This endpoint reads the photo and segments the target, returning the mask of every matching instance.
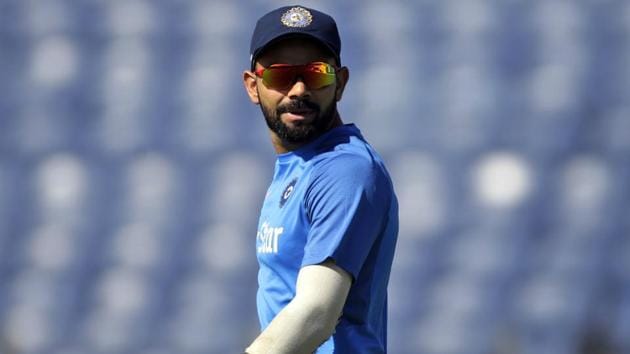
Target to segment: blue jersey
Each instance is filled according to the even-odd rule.
[[[353,280],[342,315],[333,335],[318,349],[317,353],[386,353],[387,289],[398,231],[398,207],[391,180],[381,159],[353,125],[349,124],[332,129],[300,149],[287,153],[278,155],[273,178],[262,208],[258,227],[256,250],[260,268],[258,278],[257,308],[262,329],[266,328],[273,319],[295,296],[297,275],[301,267],[321,263],[330,258],[352,276]]]

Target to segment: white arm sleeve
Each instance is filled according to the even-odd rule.
[[[340,316],[348,294],[352,281],[351,275],[339,267],[331,259],[320,264],[307,266],[301,269],[298,275],[296,287],[296,296],[274,319],[265,330],[247,349],[247,353],[256,354],[312,353],[325,341],[331,336]]]

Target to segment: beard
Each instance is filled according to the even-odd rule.
[[[260,106],[267,125],[282,141],[291,145],[300,145],[311,141],[322,134],[327,131],[333,121],[336,110],[336,101],[334,101],[322,112],[320,106],[312,102],[301,100],[293,100],[290,102],[279,106],[274,110],[267,107],[261,102]],[[281,114],[304,109],[310,110],[315,113],[315,118],[310,122],[295,122],[293,126],[289,126],[281,120]]]

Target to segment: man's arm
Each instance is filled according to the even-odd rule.
[[[351,275],[339,267],[335,265],[334,261],[329,259],[321,264],[306,266],[301,269],[298,275],[296,287],[296,296],[274,319],[269,325],[245,351],[251,354],[311,354],[325,341],[331,336],[340,316],[348,294],[352,281]]]

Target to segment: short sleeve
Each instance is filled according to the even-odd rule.
[[[305,197],[305,207],[311,226],[307,236],[302,266],[320,263],[331,257],[337,265],[351,274],[356,279],[372,247],[385,225],[391,199],[391,185],[384,173],[374,161],[364,157],[346,153],[334,157],[321,162],[314,167]]]

